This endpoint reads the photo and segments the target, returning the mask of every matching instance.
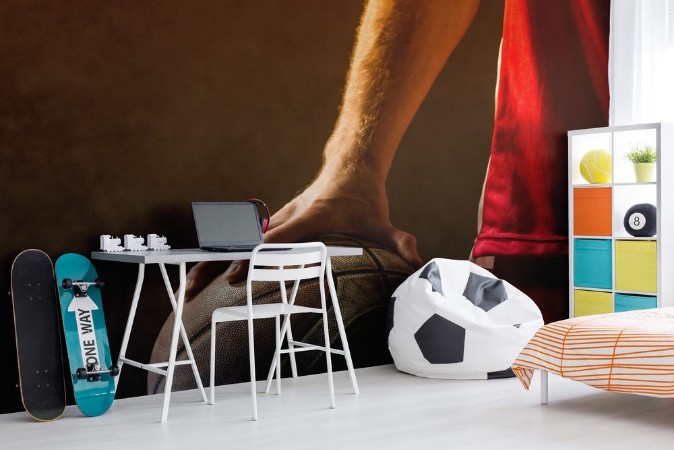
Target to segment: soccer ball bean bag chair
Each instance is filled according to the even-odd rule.
[[[389,349],[398,370],[422,377],[456,379],[486,379],[512,376],[511,366],[521,350],[543,324],[541,312],[531,299],[506,281],[497,278],[486,270],[468,261],[433,259],[405,281],[395,290],[389,304],[387,321]]]

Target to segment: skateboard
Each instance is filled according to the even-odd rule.
[[[60,301],[60,306],[75,401],[81,412],[88,416],[99,416],[108,410],[114,401],[115,391],[115,377],[120,372],[112,363],[104,316],[100,289],[104,284],[98,280],[97,273],[92,263],[83,255],[68,253],[58,258],[56,262],[56,280]]]
[[[61,338],[58,307],[52,261],[47,254],[39,250],[32,249],[21,252],[13,261],[11,273],[11,292],[15,327],[19,381],[22,402],[27,412],[38,421],[49,421],[57,419],[63,414],[66,404],[65,384],[61,351]]]

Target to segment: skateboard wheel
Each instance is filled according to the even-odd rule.
[[[86,370],[82,368],[78,369],[77,368],[76,375],[79,380],[80,379],[84,379],[88,378],[88,375]]]
[[[95,281],[95,286],[100,288],[105,286],[105,282],[104,281],[97,278]]]
[[[73,284],[73,283],[72,279],[67,278],[62,281],[62,286],[64,289],[68,289],[72,288]]]
[[[113,365],[110,370],[111,375],[114,376],[118,376],[120,371],[119,372],[119,368],[117,365]]]

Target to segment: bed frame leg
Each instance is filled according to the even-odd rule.
[[[548,372],[546,371],[541,371],[541,404],[548,404]]]

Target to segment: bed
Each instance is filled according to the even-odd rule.
[[[542,327],[524,348],[511,367],[526,389],[530,387],[534,371],[540,369],[542,376],[541,402],[547,404],[547,373],[553,373],[565,378],[575,380],[600,389],[611,391],[659,397],[674,397],[674,307],[580,317],[551,323]]]

